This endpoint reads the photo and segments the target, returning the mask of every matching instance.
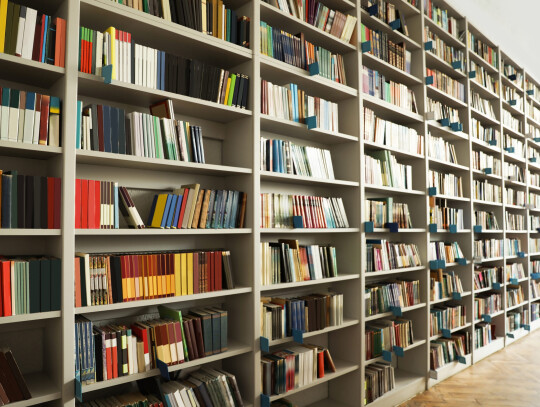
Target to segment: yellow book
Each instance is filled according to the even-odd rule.
[[[107,33],[110,35],[111,53],[111,60],[107,62],[113,65],[112,66],[112,79],[115,80],[117,79],[116,54],[116,30],[114,27],[110,27],[105,30],[105,33]]]
[[[181,253],[181,281],[182,295],[187,295],[188,290],[187,287],[187,253]]]
[[[146,256],[144,256],[142,261],[141,264],[143,279],[143,298],[146,299],[150,298],[149,291],[148,277],[148,273],[147,264],[145,260]]]
[[[157,275],[158,271],[156,270],[155,269],[152,273],[152,281],[154,297],[156,297],[159,295],[158,286],[158,277]]]
[[[217,37],[221,39],[223,39],[222,31],[223,29],[223,2],[222,0],[218,0],[218,19],[217,23],[218,27],[217,26],[218,33]]]
[[[162,219],[164,215],[165,208],[167,200],[168,194],[159,194],[157,199],[155,208],[151,224],[151,227],[157,228],[161,228]]]
[[[181,258],[180,253],[175,253],[174,256],[174,275],[175,289],[175,293],[174,291],[175,296],[180,296],[181,294]]]
[[[5,34],[6,28],[7,12],[8,0],[0,0],[0,52],[4,54],[5,44]]]
[[[222,103],[226,105],[228,101],[228,97],[230,89],[231,82],[231,78],[230,76],[227,80],[227,82],[225,94],[224,103]]]
[[[188,295],[192,295],[193,293],[193,285],[194,281],[193,270],[193,253],[187,253],[187,285]]]
[[[128,288],[131,292],[130,298],[135,299],[136,297],[136,279],[133,274],[134,272],[133,268],[130,272],[130,276],[128,281],[129,283],[129,288]]]
[[[208,29],[207,28],[207,17],[206,19],[207,13],[207,0],[202,0],[201,5],[202,25],[202,32],[205,34],[207,34]]]

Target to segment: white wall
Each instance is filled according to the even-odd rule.
[[[501,50],[527,70],[536,80],[540,81],[540,0],[447,0],[450,5],[463,15],[483,34],[492,40],[495,44],[500,46]]]

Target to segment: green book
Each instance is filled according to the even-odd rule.
[[[57,258],[52,258],[54,259],[50,259],[51,269],[51,278],[50,282],[51,290],[51,311],[61,311],[61,260]]]
[[[230,88],[228,96],[227,104],[228,106],[232,106],[232,103],[234,91],[236,80],[237,75],[235,74],[231,74],[231,79]]]
[[[180,322],[179,323],[182,331],[182,342],[184,350],[184,357],[186,361],[190,360],[188,353],[187,344],[184,331],[182,314],[181,310],[175,310],[165,306],[161,305],[157,307],[161,318],[165,318]]]
[[[43,259],[41,262],[41,293],[40,297],[41,303],[41,312],[47,312],[51,311],[51,260],[47,259]]]
[[[29,286],[30,308],[30,313],[36,313],[41,311],[41,302],[40,298],[41,292],[41,261],[36,259],[30,259],[29,262]]]

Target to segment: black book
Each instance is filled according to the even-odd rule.
[[[207,2],[207,8],[206,6],[207,13],[207,17],[206,15],[207,21],[207,34],[212,35],[213,35],[213,11],[212,2]]]
[[[2,174],[2,191],[1,214],[1,227],[6,229],[11,228],[11,199],[12,179],[12,175],[8,174]]]
[[[11,228],[18,228],[18,205],[17,207],[18,193],[17,187],[18,181],[18,174],[16,170],[6,171],[5,174],[11,175],[11,184],[10,193],[7,195],[11,197],[10,204],[11,208],[9,213],[11,214],[11,218],[10,222],[11,224]]]
[[[240,81],[237,98],[236,101],[236,105],[237,107],[241,107],[242,104],[243,92],[245,84],[245,76],[242,74],[240,77]]]
[[[171,56],[169,53],[165,53],[165,79],[164,90],[170,92],[171,90]]]
[[[111,256],[110,259],[111,274],[113,303],[123,302],[122,282],[121,269],[121,258],[118,256]]]
[[[128,117],[124,113],[124,131],[125,131],[124,135],[126,142],[126,154],[130,155],[134,155],[134,146],[133,148],[131,143],[130,126],[130,121]]]
[[[97,46],[94,45],[93,47],[92,45],[91,73],[95,75],[96,74],[95,69],[96,71],[96,52]],[[96,30],[92,30],[92,37],[93,35],[92,42],[93,40],[92,44],[97,44],[97,32]],[[53,57],[54,59],[54,54]]]
[[[103,359],[102,355],[105,347],[106,349],[106,344],[104,343],[102,335],[103,331],[97,327],[93,326],[93,336],[95,352],[95,359],[96,365],[95,367],[96,381],[103,381],[104,377],[103,376]]]
[[[230,37],[230,42],[236,44],[238,43],[237,32],[237,16],[236,12],[232,9],[231,10],[231,18]]]
[[[104,142],[104,152],[112,152],[111,129],[111,107],[103,104],[103,122],[104,136],[103,134]]]
[[[247,109],[248,103],[247,105],[248,95],[249,83],[249,79],[245,74],[244,77],[245,82],[244,86],[244,90],[243,94],[241,107]]]
[[[41,290],[40,294],[41,306],[41,312],[46,312],[51,311],[51,261],[48,259],[43,259],[41,262]]]
[[[182,3],[184,10],[185,26],[189,28],[194,28],[193,18],[193,14],[191,0],[183,0]]]
[[[155,15],[154,10],[154,5],[153,0],[148,0],[148,13],[152,15]]]
[[[17,228],[25,228],[26,200],[26,176],[19,174],[17,177]]]
[[[35,203],[34,190],[34,176],[27,176],[25,184],[26,190],[25,194],[26,198],[26,202],[24,216],[24,223],[26,228],[34,228],[34,207]]]
[[[42,201],[41,194],[42,196],[41,187],[41,180],[39,176],[34,176],[33,187],[34,185],[34,204],[33,208],[34,212],[33,217],[33,229],[37,229],[41,227],[41,211]]]
[[[47,177],[41,177],[40,179],[41,189],[40,187],[41,192],[40,211],[41,209],[40,217],[41,223],[39,227],[43,229],[48,229],[48,188]]]
[[[136,76],[135,71],[136,67],[135,56],[135,48],[136,44],[135,41],[132,40],[131,45],[131,83],[134,84],[135,84],[135,78]]]
[[[41,308],[41,261],[36,259],[29,259],[29,282],[28,286],[29,290],[30,310],[30,313],[35,313],[40,312]]]
[[[176,6],[177,20],[178,24],[180,24],[184,26],[186,26],[186,21],[184,5],[184,1],[182,0],[172,0],[173,3],[174,1]]]
[[[199,62],[195,60],[192,60],[189,69],[189,79],[188,83],[189,87],[189,91],[188,95],[192,97],[197,97],[196,95],[197,75],[196,77],[197,68],[199,64]]]
[[[51,305],[51,311],[61,311],[61,276],[62,272],[61,267],[61,260],[57,258],[51,258],[50,261],[51,272],[50,277],[51,293],[50,297]]]
[[[118,132],[119,128],[119,109],[115,107],[110,107],[110,131],[111,153],[119,153],[119,136]]]
[[[177,10],[177,5],[175,0],[170,0],[169,5],[170,3],[170,7],[171,17],[172,22],[179,24]]]
[[[126,154],[128,150],[127,149],[126,137],[125,116],[125,110],[120,108],[118,110],[118,123],[119,127],[118,129],[119,147],[118,152],[121,154]]]
[[[86,267],[85,258],[80,256],[76,256],[79,258],[79,272],[81,296],[81,306],[84,307],[89,305],[86,296]]]
[[[154,0],[154,10],[156,14],[154,14],[158,17],[163,18],[163,11],[162,7],[161,0]]]
[[[99,129],[98,120],[98,109],[97,104],[92,104],[91,107],[91,119],[92,123],[91,138],[91,149],[94,151],[99,151],[99,136],[98,127]]]

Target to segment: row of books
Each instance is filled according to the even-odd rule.
[[[397,20],[401,21],[396,31],[403,33],[405,36],[409,36],[408,28],[406,23],[404,14],[400,12],[400,8],[390,1],[384,0],[363,0],[361,3],[362,8],[365,10],[370,11],[370,14],[387,24],[390,24]]]
[[[289,84],[285,86],[277,85],[262,79],[261,84],[261,113],[271,116],[300,123],[307,123],[308,118],[315,117],[315,128],[334,132],[338,132],[338,106],[337,104],[318,97],[309,96],[295,84]]]
[[[540,282],[535,280],[530,279],[530,298],[535,299],[540,297]]]
[[[0,317],[52,311],[61,311],[61,259],[36,256],[37,257],[1,257],[0,262]]]
[[[449,64],[453,64],[455,62],[464,62],[465,60],[464,52],[461,50],[449,45],[426,25],[425,24],[424,31],[424,42],[427,43],[431,42],[431,48],[429,51],[441,59]]]
[[[529,191],[528,196],[527,204],[534,205],[532,206],[536,208],[540,207],[540,194],[530,192]]]
[[[343,294],[333,293],[325,293],[323,294],[316,293],[290,298],[274,297],[261,297],[261,335],[271,340],[275,340],[293,336],[294,331],[309,332],[318,331],[331,326],[338,326],[343,324]]]
[[[506,320],[507,330],[511,332],[515,331],[521,328],[525,325],[529,323],[529,314],[528,309],[520,309],[522,310],[511,311],[507,312],[506,316]]]
[[[460,277],[452,271],[444,272],[440,269],[438,270],[430,270],[430,297],[432,302],[450,297],[455,293],[463,293],[463,288]]]
[[[30,399],[32,397],[25,379],[21,372],[19,365],[16,361],[12,351],[8,349],[3,349],[0,353],[0,372],[3,372],[0,376],[0,403],[4,405]]]
[[[469,72],[474,72],[474,78],[471,79],[490,91],[499,96],[499,83],[497,75],[490,74],[483,66],[470,59],[469,62]]]
[[[443,260],[447,263],[453,263],[457,261],[457,259],[461,259],[465,258],[465,257],[460,247],[458,242],[449,242],[433,241],[429,243],[429,254],[428,258],[431,260]]]
[[[508,180],[524,183],[525,181],[525,169],[516,164],[509,162],[503,162],[503,174],[505,179]]]
[[[261,228],[289,228],[293,227],[308,228],[348,228],[349,226],[342,198],[279,194],[275,193],[261,193],[261,200],[262,207],[261,220]],[[299,223],[294,223],[296,218]]]
[[[519,279],[517,280],[523,279],[526,277],[523,264],[519,262],[514,263],[506,264],[505,263],[504,269],[505,267],[505,281],[509,281],[514,278],[515,279]]]
[[[373,30],[361,23],[361,44],[369,44],[369,53],[378,58],[403,71],[410,73],[412,56],[411,52],[406,49],[406,45],[404,42],[400,43],[396,43],[391,40],[389,34],[377,30]],[[364,47],[367,45],[361,45]]]
[[[265,0],[265,2],[300,20],[321,30],[348,43],[351,41],[352,35],[356,28],[357,18],[351,15],[345,14],[337,10],[333,10],[316,0],[303,0],[296,2],[291,2],[284,0]]]
[[[223,229],[240,228],[244,226],[247,195],[241,191],[223,190],[201,189],[199,184],[184,185],[179,189],[173,190],[173,194],[158,194],[154,196],[147,223],[149,227],[155,228],[198,229]]]
[[[93,104],[83,107],[83,102],[79,100],[77,106],[78,122],[76,140],[76,149],[132,155],[141,157],[156,158],[199,163],[205,163],[205,159],[202,130],[201,126],[195,126],[186,121],[176,120],[171,100],[166,100],[157,104],[150,106],[150,114],[139,112],[126,113],[124,109],[98,104]]]
[[[365,294],[365,307],[366,317],[391,311],[391,308],[395,307],[402,308],[420,304],[421,300],[420,293],[420,281],[396,280],[392,282],[381,282],[366,285]]]
[[[460,36],[459,28],[457,19],[449,14],[448,10],[439,7],[435,4],[433,0],[426,0],[424,3],[424,14],[429,18],[436,24],[442,28],[450,34],[456,38],[459,38]]]
[[[382,351],[388,351],[392,352],[395,346],[405,348],[414,343],[413,325],[413,321],[399,317],[394,320],[381,320],[368,322],[365,329],[366,353],[365,355],[366,361],[375,358],[382,356]]]
[[[77,252],[75,259],[75,307],[81,307],[177,296],[190,295],[234,288],[230,252],[221,250],[208,250],[204,251],[185,251],[103,254]]]
[[[337,277],[338,275],[336,248],[330,245],[300,245],[297,240],[280,240],[277,242],[261,242],[261,277],[263,285],[308,281]]]
[[[383,198],[370,198],[365,201],[365,222],[373,222],[373,228],[383,228],[387,226],[387,223],[397,223],[399,229],[405,229],[412,228],[412,223],[407,203],[395,202],[393,201],[393,197],[387,197]]]
[[[538,229],[539,227],[540,229],[540,216],[529,215],[529,230],[533,231]]]
[[[503,257],[504,248],[503,239],[485,239],[483,240],[475,240],[473,243],[473,257],[480,259],[486,259],[498,257]]]
[[[529,239],[529,252],[532,253],[536,253],[540,252],[540,239]]]
[[[505,204],[509,205],[524,206],[525,204],[525,191],[521,191],[515,190],[511,188],[506,188],[504,192],[505,198],[504,200]]]
[[[488,100],[480,96],[480,94],[474,91],[471,91],[471,98],[470,103],[471,107],[494,120],[498,120],[496,118],[495,111],[491,102]]]
[[[540,303],[535,302],[531,302],[531,322],[535,321],[539,319],[540,319]]]
[[[475,34],[468,30],[467,35],[467,45],[471,50],[482,58],[496,69],[499,67],[498,54],[497,50],[489,45],[484,41],[476,37]]]
[[[261,170],[303,176],[330,179],[335,179],[330,150],[316,147],[300,145],[290,141],[275,139],[269,139],[261,137],[260,141],[261,155]]]
[[[431,133],[428,133],[428,144],[427,148],[429,157],[432,159],[446,162],[451,163],[458,164],[457,154],[456,153],[454,144],[447,141],[442,137],[433,136]]]
[[[390,187],[413,190],[412,165],[398,163],[396,157],[387,150],[380,150],[376,151],[369,151],[365,156],[365,182],[370,185]]]
[[[503,61],[503,74],[520,88],[522,87],[523,75],[521,71],[517,70],[514,66],[509,63],[505,61]],[[516,77],[512,79],[511,78],[512,76]]]
[[[415,129],[383,119],[375,115],[374,111],[364,106],[363,111],[363,128],[364,140],[381,145],[393,148],[398,150],[420,155],[424,155],[424,136],[418,134]]]
[[[474,348],[478,349],[489,344],[496,339],[495,331],[496,333],[496,326],[493,324],[484,322],[480,322],[474,325],[475,334],[474,337]]]
[[[491,173],[493,175],[502,176],[502,169],[501,160],[491,154],[486,153],[480,150],[472,150],[472,165],[474,170],[480,171],[484,171],[489,168]]]
[[[443,329],[452,330],[463,326],[467,323],[466,310],[465,306],[453,301],[443,304],[433,305],[430,310],[430,336],[440,335]]]
[[[305,344],[296,344],[261,356],[261,367],[262,393],[269,396],[276,394],[284,394],[292,390],[304,387],[313,383],[318,379],[323,378],[326,372],[335,372],[336,370],[333,360],[328,349],[317,345]]]
[[[389,242],[385,240],[366,239],[366,272],[376,272],[394,270],[396,269],[421,266],[421,262],[419,252],[417,245],[410,243],[399,243]]]
[[[29,144],[47,145],[57,147],[61,146],[61,125],[60,121],[61,109],[61,103],[58,97],[6,87],[1,87],[1,94],[0,121],[0,140],[10,141]]]
[[[426,68],[426,79],[430,79],[430,85],[453,97],[465,102],[465,85],[457,80],[449,76],[444,73],[434,69]]]
[[[503,125],[515,131],[515,132],[522,133],[523,127],[523,122],[522,120],[518,118],[513,116],[512,113],[505,109],[502,109],[501,114],[501,121]]]
[[[497,218],[494,212],[480,211],[474,211],[474,224],[482,227],[482,229],[491,230],[500,230],[497,220]]]
[[[513,148],[515,152],[506,151],[507,153],[514,154],[520,157],[525,158],[525,149],[524,142],[517,139],[507,134],[503,134],[503,147],[506,149]],[[514,120],[515,119],[513,116],[509,116]],[[503,113],[503,116],[509,115],[504,113]],[[503,117],[503,125],[505,120]]]
[[[9,1],[4,1],[1,6],[2,10],[0,20],[0,52],[17,56],[28,59],[61,67],[65,67],[66,21],[58,16],[54,18],[35,9]]]
[[[502,310],[503,306],[501,293],[487,293],[482,293],[475,295],[474,302],[474,318],[477,320],[482,319],[482,315],[490,315],[498,312]]]
[[[493,287],[493,283],[501,283],[503,280],[503,271],[501,267],[486,267],[475,265],[474,274],[474,290],[481,290],[487,288]]]
[[[523,292],[522,286],[521,285],[516,288],[508,287],[506,294],[507,300],[506,307],[511,307],[516,305],[521,304],[525,301],[525,298]]]
[[[505,226],[507,230],[525,230],[527,229],[526,224],[526,220],[525,215],[511,213],[511,212],[506,211],[505,214]]]
[[[239,17],[236,11],[228,7],[220,0],[195,0],[183,2],[176,0],[148,1],[135,0],[111,0],[113,1],[177,24],[179,24],[225,41],[245,47],[249,47],[249,42],[250,34],[249,25],[250,19],[244,16]]]
[[[425,111],[428,112],[432,112],[434,115],[434,120],[440,121],[444,119],[448,119],[452,123],[459,123],[460,119],[458,110],[448,106],[444,104],[437,100],[434,100],[427,96],[427,101]]]
[[[430,197],[430,201],[429,224],[437,224],[437,229],[449,229],[451,225],[456,225],[457,230],[464,229],[464,209],[449,207],[446,199]]]
[[[364,66],[363,65],[362,87],[362,91],[367,94],[412,112],[417,113],[418,111],[414,92],[405,85],[388,79],[382,74],[377,71]]]
[[[382,362],[376,362],[365,367],[365,383],[364,381],[365,394],[364,405],[372,402],[395,388],[395,381],[394,368],[390,363]]]
[[[61,179],[56,177],[33,176],[19,174],[17,170],[0,170],[0,228],[7,229],[25,228],[32,229],[59,229],[61,224]]]
[[[509,239],[507,238],[503,241],[505,242],[505,246],[504,250],[506,256],[515,256],[519,253],[523,251],[521,245],[521,239]]]
[[[479,180],[473,180],[473,190],[472,199],[496,203],[502,203],[502,189],[500,185],[496,185],[491,183],[486,180],[483,181]]]
[[[436,370],[454,361],[458,360],[458,358],[470,354],[471,351],[470,346],[470,336],[469,332],[465,331],[466,332],[454,334],[449,338],[439,338],[430,342],[430,370]]]
[[[498,129],[494,127],[484,126],[481,121],[473,117],[472,116],[470,127],[471,132],[471,136],[478,140],[482,141],[486,143],[495,142],[495,145],[500,147],[501,143],[500,137],[500,133]]]
[[[121,323],[96,324],[84,317],[78,315],[75,320],[75,374],[84,385],[149,371],[158,367],[160,362],[171,366],[225,352],[228,348],[228,311],[213,307],[192,310],[188,313],[162,306],[158,306],[159,318],[135,322],[130,325]]]
[[[339,54],[335,54],[324,48],[317,46],[306,40],[303,33],[293,35],[285,31],[274,28],[262,21],[260,23],[260,48],[261,54],[266,55],[278,60],[302,69],[309,70],[311,64],[318,64],[318,68],[314,72],[324,78],[346,85],[346,76],[343,56]]]
[[[153,89],[166,91],[214,102],[230,106],[247,108],[249,80],[247,75],[234,73],[210,65],[197,60],[191,60],[137,44],[132,39],[129,33],[110,27],[103,33],[81,26],[79,71],[90,74],[101,75],[104,66],[112,65],[111,79],[146,87]]]
[[[461,176],[456,175],[452,173],[443,173],[429,169],[428,174],[428,185],[432,188],[436,188],[436,193],[442,195],[452,196],[457,197],[463,197],[463,181]]]
[[[531,103],[531,104],[528,105],[528,117],[531,118],[537,122],[540,122],[540,109],[539,109]]]

